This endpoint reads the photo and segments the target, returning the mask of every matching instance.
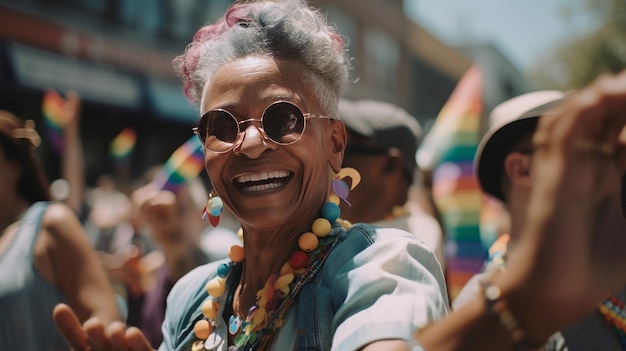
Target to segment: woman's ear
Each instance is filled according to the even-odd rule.
[[[531,155],[518,152],[512,152],[506,156],[504,163],[504,170],[509,180],[512,185],[521,185],[531,187],[530,173],[531,159]]]
[[[400,150],[394,147],[388,150],[387,155],[385,166],[385,173],[392,173],[403,174],[404,171],[403,164],[404,161]]]
[[[328,152],[327,156],[331,167],[337,173],[341,168],[342,163],[345,150],[347,142],[346,130],[345,126],[343,122],[335,120],[336,121],[330,121],[331,125],[330,126],[328,142],[329,143]]]

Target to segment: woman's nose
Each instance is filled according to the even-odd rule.
[[[278,146],[267,138],[261,130],[259,126],[249,124],[246,128],[242,130],[240,137],[241,139],[237,146],[233,150],[234,153],[238,155],[244,155],[250,158],[257,158],[268,149],[274,149]]]

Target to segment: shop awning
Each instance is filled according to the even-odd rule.
[[[195,125],[199,118],[199,113],[196,107],[191,104],[186,98],[182,90],[182,84],[179,82],[150,78],[148,81],[148,97],[151,105],[158,115],[164,119],[173,120]]]
[[[142,103],[142,95],[141,82],[139,78],[107,67],[99,66],[95,63],[88,62],[13,43],[8,46],[8,54],[17,82],[20,86],[43,90],[53,88],[62,92],[70,89],[78,91],[84,99],[130,108],[139,108]]]

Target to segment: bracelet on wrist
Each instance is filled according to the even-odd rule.
[[[518,320],[509,307],[507,301],[502,298],[502,294],[500,288],[494,285],[488,280],[482,280],[481,283],[482,291],[482,295],[484,299],[489,313],[496,316],[500,323],[511,337],[515,351],[528,351],[540,349],[540,346],[533,343],[529,340],[526,333],[520,324]]]

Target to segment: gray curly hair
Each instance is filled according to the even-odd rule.
[[[269,0],[257,2],[239,2],[230,7],[222,18],[214,24],[203,26],[196,34],[184,53],[174,60],[174,66],[177,72],[183,79],[185,96],[194,104],[199,104],[203,89],[218,68],[230,61],[252,55],[268,55],[275,58],[292,62],[301,67],[327,112],[337,118],[338,99],[347,88],[350,65],[343,39],[317,10],[309,8],[303,0]]]

